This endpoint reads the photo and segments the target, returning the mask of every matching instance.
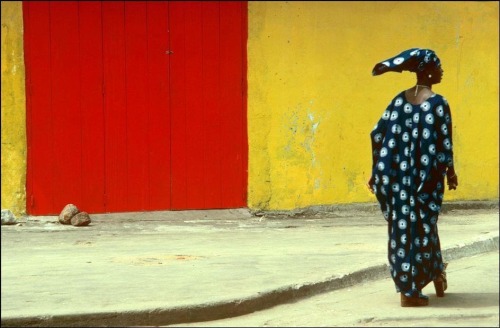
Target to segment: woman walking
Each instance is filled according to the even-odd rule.
[[[416,73],[416,85],[397,94],[392,100],[370,134],[372,143],[373,159],[372,174],[367,186],[375,195],[388,225],[388,258],[392,276],[396,289],[401,295],[401,306],[428,306],[428,297],[422,293],[422,289],[430,282],[434,283],[437,296],[442,297],[447,287],[445,264],[442,257],[437,223],[444,194],[444,179],[446,175],[449,190],[456,189],[458,182],[453,160],[452,123],[450,107],[445,97],[433,92],[431,86],[441,82],[443,74],[440,61],[435,52],[429,49],[412,48],[393,57],[376,64],[372,72],[374,76],[390,72],[410,71]]]

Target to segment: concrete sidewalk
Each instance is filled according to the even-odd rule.
[[[292,213],[250,213],[247,209],[228,210],[132,213],[92,215],[92,224],[87,227],[61,226],[55,217],[27,217],[22,224],[2,227],[2,253],[1,326],[155,326],[220,319],[249,313],[323,292],[349,286],[363,281],[384,278],[388,275],[386,255],[387,232],[385,221],[374,204],[364,204],[313,208]],[[448,261],[498,249],[499,222],[498,201],[445,203],[438,223],[444,258]]]

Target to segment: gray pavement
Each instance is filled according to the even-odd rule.
[[[432,282],[422,290],[429,298],[429,306],[421,308],[400,308],[400,298],[390,277],[378,280],[359,283],[353,286],[319,294],[299,301],[283,304],[267,309],[236,317],[206,322],[175,324],[175,327],[336,327],[499,327],[499,250],[451,260],[447,269],[448,287],[444,297],[437,297]]]
[[[250,213],[247,209],[227,210],[129,213],[98,215],[91,215],[93,222],[88,228],[60,225],[55,217],[26,217],[18,225],[2,225],[1,285],[1,326],[160,326],[205,321],[234,317],[327,292],[387,277],[386,250],[387,235],[385,222],[374,203],[312,208],[290,212],[272,212]],[[445,203],[438,224],[445,261],[450,261],[498,250],[499,221],[498,200],[493,201]]]

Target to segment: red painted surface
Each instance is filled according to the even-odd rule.
[[[32,215],[57,214],[70,202],[90,213],[182,209],[236,208],[246,206],[247,169],[246,92],[246,68],[247,6],[245,2],[230,2],[102,1],[71,1],[61,2],[23,2],[25,29],[28,147],[27,210]]]
[[[54,173],[53,138],[51,98],[51,80],[52,74],[50,64],[50,36],[48,32],[50,28],[49,13],[49,2],[33,2],[24,4],[23,17],[24,22],[30,22],[24,26],[25,43],[27,106],[27,136],[28,152],[27,159],[28,163],[27,178],[27,212],[32,213],[51,213],[54,209],[54,188],[53,177]]]
[[[54,174],[52,178],[54,201],[55,206],[59,205],[61,209],[66,204],[72,202],[81,203],[82,146],[81,141],[82,130],[80,100],[80,81],[79,77],[80,55],[78,32],[78,4],[74,2],[50,2],[50,67],[52,75],[50,82],[51,89],[52,131],[53,135],[52,146],[54,159],[53,164],[53,170]]]
[[[102,21],[94,18],[101,15],[102,6],[101,2],[90,1],[88,2],[79,2],[79,36],[80,68],[79,72],[80,80],[80,102],[82,133],[81,139],[82,153],[81,190],[82,194],[81,204],[85,204],[89,212],[102,212],[104,201],[105,183],[105,149],[103,81],[103,63],[102,58],[103,48]]]
[[[168,30],[169,23],[168,16],[168,3],[161,1],[151,1],[147,3],[148,9],[148,49],[162,49],[158,51],[148,51],[147,66],[149,84],[147,98],[149,118],[149,127],[147,133],[147,142],[149,146],[149,192],[150,210],[171,209],[171,147],[170,142],[171,138],[170,91],[169,81],[170,71],[170,56],[164,53],[169,49],[169,34],[165,35],[164,31]]]
[[[104,72],[103,76],[104,92],[104,128],[105,140],[104,144],[105,154],[105,210],[109,212],[129,211],[128,196],[128,183],[129,179],[127,167],[127,156],[129,148],[127,141],[127,119],[126,86],[125,30],[125,7],[123,2],[105,1],[102,4],[103,46],[103,60]]]

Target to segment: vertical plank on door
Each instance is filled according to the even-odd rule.
[[[54,186],[53,181],[53,168],[52,143],[53,139],[51,97],[50,34],[50,25],[49,2],[45,1],[30,2],[23,2],[24,37],[26,70],[27,110],[28,165],[27,172],[27,209],[30,214],[36,215],[53,213],[53,190]]]
[[[172,84],[172,89],[174,93],[178,88],[182,88],[186,97],[185,102],[185,118],[186,134],[182,145],[178,145],[186,150],[188,155],[186,163],[183,169],[186,175],[186,208],[191,209],[200,209],[205,208],[204,199],[204,168],[205,162],[204,151],[206,144],[205,119],[203,109],[203,100],[201,96],[202,85],[203,61],[202,8],[201,2],[194,2],[185,5],[186,16],[184,22],[185,26],[183,35],[185,42],[185,51],[183,55],[184,64],[182,74],[186,76],[184,77],[185,85]],[[178,171],[172,172],[175,176]],[[172,30],[174,34],[175,25]]]
[[[171,159],[170,140],[171,136],[170,125],[170,115],[169,104],[170,100],[169,85],[169,62],[171,54],[166,53],[169,49],[168,20],[168,1],[147,1],[147,39],[148,44],[147,73],[149,82],[148,87],[147,104],[149,112],[149,128],[146,132],[149,146],[149,188],[150,210],[165,210],[171,208],[170,199],[170,173]]]
[[[124,2],[102,1],[103,47],[104,83],[104,102],[105,150],[105,177],[106,211],[113,212],[133,210],[128,203],[127,140],[127,120],[125,59]]]
[[[148,56],[147,51],[147,20],[146,3],[141,1],[125,1],[125,62],[126,72],[126,114],[127,134],[126,138],[127,148],[127,169],[128,191],[127,200],[129,208],[135,210],[149,210],[149,159],[148,152],[149,145],[148,141],[149,119],[149,114],[147,106],[148,66],[147,60]]]
[[[174,52],[170,57],[170,89],[171,133],[171,203],[172,209],[186,209],[187,197],[187,173],[185,169],[188,160],[189,150],[182,145],[186,139],[186,96],[185,91],[182,86],[186,84],[184,71],[186,64],[185,30],[186,26],[185,19],[185,6],[184,2],[170,1],[169,6],[170,50]]]
[[[205,152],[208,147],[206,121],[211,118],[206,116],[203,97],[204,83],[203,79],[205,50],[203,40],[203,2],[198,1],[194,2],[172,2],[170,6],[171,27],[171,46],[173,53],[171,57],[172,135],[172,209],[202,209],[207,208],[205,178],[207,161],[210,160]]]
[[[78,5],[76,1],[61,2],[53,1],[50,5],[51,60],[50,65],[52,72],[52,110],[54,153],[53,167],[56,173],[52,178],[55,211],[60,212],[67,203],[80,204],[82,197],[82,173],[81,162],[82,150],[81,143],[82,133],[81,129],[80,86],[79,71],[80,59],[78,34]]]
[[[82,194],[81,209],[90,213],[101,213],[105,211],[104,202],[105,181],[104,170],[104,123],[103,100],[103,80],[102,45],[101,2],[91,1],[79,1],[79,8],[80,67],[81,111],[82,118],[81,122],[82,130]]]
[[[204,191],[204,207],[217,208],[222,208],[221,160],[223,150],[221,146],[222,141],[221,120],[226,118],[221,117],[220,91],[221,93],[220,76],[220,33],[219,18],[220,20],[219,2],[210,1],[202,2],[202,10],[203,14],[202,21],[203,34],[202,38],[203,60],[202,92],[205,132],[205,146],[203,150],[204,160],[204,181],[203,185]]]
[[[222,206],[227,208],[236,207],[246,206],[244,194],[245,186],[242,177],[247,175],[244,170],[245,152],[244,145],[246,141],[245,109],[242,101],[244,93],[243,79],[247,77],[243,75],[245,49],[246,43],[241,30],[235,27],[241,26],[244,19],[243,5],[239,2],[228,2],[220,6],[220,29],[225,34],[220,39],[220,84],[223,88],[221,89],[220,106],[221,115],[220,126],[221,135],[220,139],[221,145],[224,150],[221,154],[221,184],[223,188]]]

